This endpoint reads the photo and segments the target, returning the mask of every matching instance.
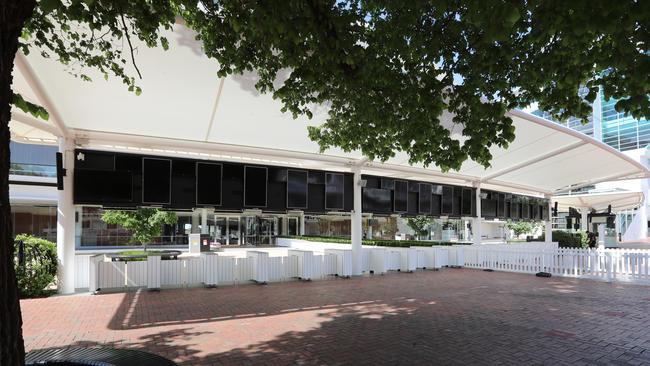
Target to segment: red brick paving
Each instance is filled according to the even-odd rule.
[[[55,297],[22,301],[25,342],[28,350],[67,345],[102,345],[146,350],[188,365],[246,365],[250,364],[345,365],[481,364],[498,365],[633,365],[650,364],[650,287],[561,278],[539,278],[529,275],[458,269],[447,269],[437,272],[430,271],[360,278],[204,289],[200,288],[81,296]]]

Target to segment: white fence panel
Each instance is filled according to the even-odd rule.
[[[411,272],[417,270],[418,258],[418,254],[415,247],[411,247],[409,248],[389,248],[387,249],[390,254],[391,258],[390,257],[391,267],[397,265],[396,269],[405,272]]]
[[[336,258],[336,270],[333,274],[344,277],[350,277],[352,274],[352,254],[350,249],[325,249],[325,255],[334,255]],[[364,252],[368,253],[367,251]]]
[[[386,252],[386,270],[389,271],[395,271],[400,270],[401,264],[401,257],[400,252],[390,249],[389,248]]]
[[[207,286],[216,286],[220,283],[219,274],[219,268],[218,270],[219,262],[219,258],[217,254],[211,253],[202,253],[201,256],[203,258],[204,266],[204,272],[203,283]]]
[[[185,284],[192,286],[203,284],[204,280],[204,260],[200,257],[194,257],[192,258],[185,258],[182,260],[186,275],[186,279]]]
[[[75,255],[75,289],[80,288],[89,288],[90,268],[90,255]]]
[[[130,261],[126,263],[126,281],[127,287],[147,287],[147,261]]]
[[[244,258],[236,257],[235,274],[235,283],[244,283],[250,281],[254,277],[253,266],[254,260],[250,258]]]
[[[325,263],[326,258],[325,260],[326,255],[324,255],[316,254],[312,256],[313,266],[313,279],[321,279],[325,277],[324,271]]]
[[[338,255],[327,253],[322,256],[322,277],[338,274],[337,270],[338,266],[338,259],[339,259]]]
[[[268,282],[278,282],[286,280],[286,272],[285,265],[286,265],[284,260],[289,258],[287,257],[268,257]]]
[[[150,289],[159,289],[161,286],[161,256],[147,256],[147,287]]]
[[[416,252],[417,260],[417,268],[427,269],[428,268],[435,268],[434,263],[435,265],[435,259],[434,255],[435,253],[434,248],[430,247],[414,247]]]
[[[161,286],[179,287],[185,284],[182,261],[180,260],[165,260],[161,261],[160,268],[160,280]]]
[[[362,247],[361,254],[361,272],[366,272],[366,273],[370,271],[371,264],[370,263],[370,250],[367,248]]]
[[[230,256],[215,255],[217,256],[217,265],[218,279],[219,283],[232,284],[236,282],[237,275],[236,272],[237,268],[236,261],[237,263],[237,258]]]
[[[386,248],[382,247],[377,247],[375,248],[368,248],[367,251],[369,251],[369,270],[375,274],[383,274],[387,272],[388,268],[388,257],[387,253]]]
[[[105,262],[103,261],[98,263],[98,282],[97,286],[99,289],[122,288],[125,286],[125,262]]]
[[[293,270],[295,268],[295,277],[305,280],[312,279],[313,275],[314,267],[313,251],[290,249],[286,252],[288,252],[288,259],[291,260],[291,266]]]
[[[450,264],[450,260],[449,249],[446,247],[433,247],[434,255],[434,263],[433,267],[436,268],[441,268],[445,266],[449,266]]]
[[[269,253],[262,251],[247,251],[246,253],[248,258],[252,260],[252,270],[251,277],[245,279],[252,280],[259,283],[267,283],[269,280],[268,267]]]

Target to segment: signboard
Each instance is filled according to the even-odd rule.
[[[201,234],[196,233],[198,234],[189,234],[189,252],[193,254],[199,254],[201,251]]]

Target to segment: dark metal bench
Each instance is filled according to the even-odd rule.
[[[97,347],[67,347],[63,348],[52,348],[32,351],[27,353],[26,358],[26,365],[30,366],[41,365],[75,365],[98,366],[129,366],[133,365],[144,366],[175,366],[176,363],[160,356],[142,351],[123,349],[117,349]]]

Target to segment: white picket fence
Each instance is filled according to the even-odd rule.
[[[609,281],[615,280],[644,282],[650,280],[650,251],[638,249],[583,249],[521,248],[517,245],[497,248],[490,246],[468,246],[463,248],[464,266],[468,268],[487,269],[512,272],[529,273],[547,272],[553,275],[560,276],[599,279]]]

